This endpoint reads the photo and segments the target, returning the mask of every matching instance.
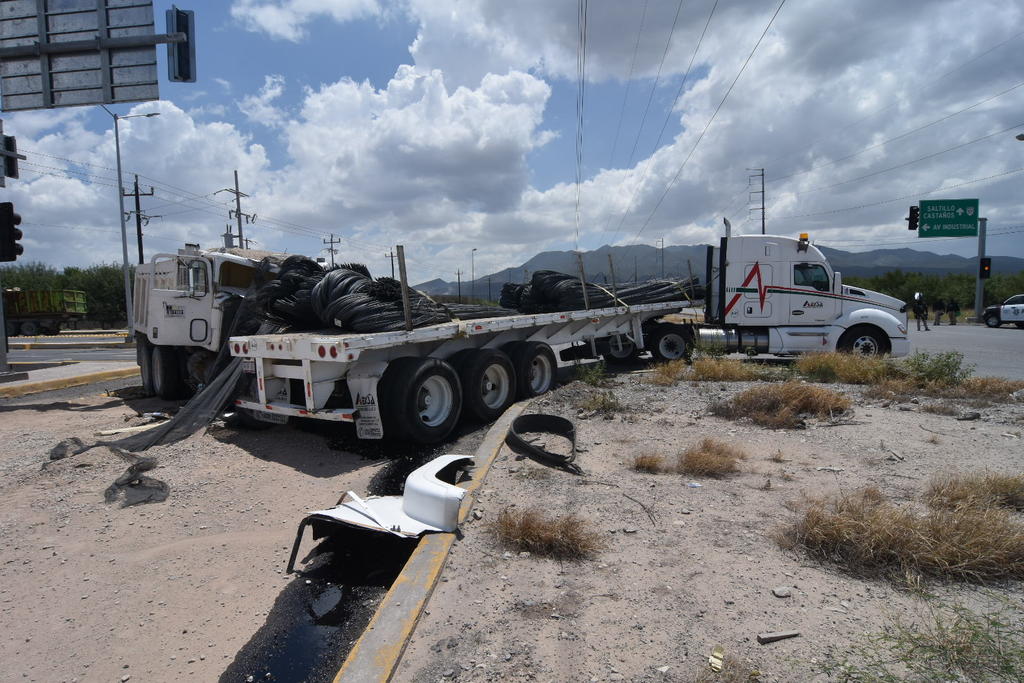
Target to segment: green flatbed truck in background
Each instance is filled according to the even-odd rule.
[[[85,292],[77,290],[23,290],[15,288],[3,290],[7,336],[32,336],[40,334],[58,334],[63,323],[71,323],[85,318],[87,313],[86,296]]]

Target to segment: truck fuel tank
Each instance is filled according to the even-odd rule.
[[[729,353],[740,351],[753,354],[768,353],[769,347],[769,336],[766,328],[727,328],[699,327],[697,341],[699,346],[714,351]]]

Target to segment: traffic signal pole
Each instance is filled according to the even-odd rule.
[[[984,310],[983,298],[984,290],[984,281],[981,276],[981,261],[986,255],[986,238],[987,218],[979,217],[978,222],[978,261],[976,269],[975,312],[975,322],[981,323]]]

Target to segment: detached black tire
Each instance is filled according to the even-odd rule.
[[[602,353],[602,357],[605,362],[612,365],[619,364],[627,364],[635,362],[642,352],[633,342],[623,338],[620,349],[615,341],[610,339],[605,341],[606,346]]]
[[[23,321],[20,326],[20,334],[23,336],[36,336],[39,332],[39,325],[34,321]]]
[[[890,348],[888,339],[884,332],[878,328],[871,325],[858,325],[847,330],[841,337],[837,346],[839,351],[849,353],[858,353],[864,355],[875,356],[882,355],[889,352]]]
[[[182,397],[183,387],[180,364],[177,352],[172,348],[164,346],[154,346],[151,355],[153,390],[158,397],[165,400],[176,400]]]
[[[990,328],[997,328],[1001,326],[1002,322],[997,314],[986,314],[983,319],[986,326]]]
[[[139,336],[136,341],[136,347],[137,363],[140,369],[140,373],[142,389],[146,396],[151,396],[155,395],[153,369],[153,347],[145,336]]]
[[[463,393],[463,411],[473,417],[485,422],[496,420],[516,398],[517,385],[516,373],[511,360],[506,353],[496,349],[472,349],[460,352],[451,359],[452,365],[457,369]]]
[[[654,361],[671,361],[688,358],[690,349],[690,338],[685,329],[675,325],[667,324],[658,324],[646,336],[645,348],[651,352]]]
[[[515,372],[517,387],[516,395],[520,399],[531,398],[545,393],[551,389],[554,384],[557,365],[554,354],[549,345],[542,342],[514,342],[503,347],[503,351],[508,354]]]
[[[461,412],[463,395],[458,375],[447,362],[434,358],[399,358],[389,364],[379,384],[381,414],[386,436],[424,444],[438,443],[448,436],[455,427]]]

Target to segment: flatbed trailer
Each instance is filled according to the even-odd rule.
[[[353,423],[360,439],[403,438],[423,443],[439,442],[451,431],[462,413],[484,421],[495,419],[514,400],[543,394],[553,386],[558,365],[589,357],[603,357],[611,362],[631,360],[646,346],[660,360],[682,359],[690,344],[691,325],[660,321],[667,315],[697,323],[702,314],[690,301],[680,301],[575,311],[521,315],[437,324],[408,331],[342,334],[309,332],[233,337],[229,340],[231,354],[243,358],[243,371],[250,375],[249,390],[235,401],[236,408],[251,419],[284,423],[290,416]]]

